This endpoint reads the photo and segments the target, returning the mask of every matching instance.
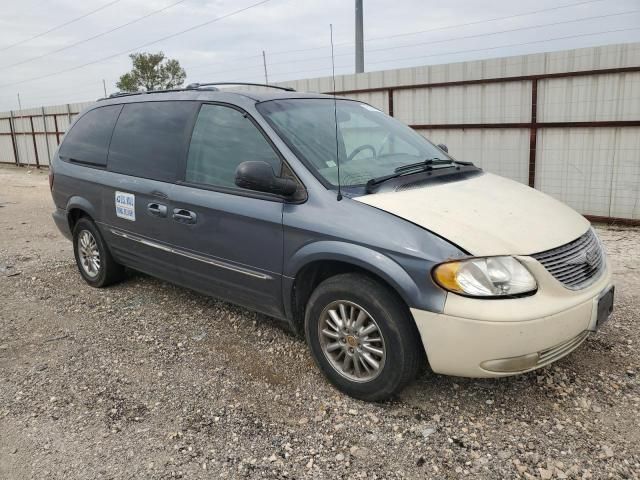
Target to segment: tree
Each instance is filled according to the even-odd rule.
[[[120,91],[131,92],[176,88],[182,86],[186,77],[186,73],[177,60],[173,59],[166,59],[163,52],[156,53],[135,53],[130,55],[133,65],[133,69],[129,72],[122,75],[116,85]]]

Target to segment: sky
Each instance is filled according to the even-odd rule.
[[[331,75],[330,23],[334,30],[336,74],[354,73],[354,0],[4,0],[0,17],[0,111],[18,110],[18,93],[23,108],[92,100],[117,91],[115,85],[120,75],[130,70],[129,53],[163,51],[167,57],[178,59],[187,73],[187,82],[226,81],[265,82],[262,51],[266,56],[268,80],[273,82]],[[404,0],[364,0],[365,72],[412,66],[446,63],[619,43],[640,42],[640,0],[450,0],[446,1]]]

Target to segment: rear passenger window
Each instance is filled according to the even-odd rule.
[[[96,108],[89,111],[80,118],[66,135],[59,152],[60,157],[73,161],[100,166],[105,166],[107,162],[107,152],[112,132],[122,106],[117,105]]]
[[[175,181],[178,167],[186,152],[192,119],[198,104],[194,102],[182,101],[163,101],[125,104],[115,127],[109,150],[108,169],[118,173],[168,182]]]
[[[198,116],[193,132],[187,160],[186,181],[214,186],[237,188],[235,184],[235,171],[237,166],[244,161],[265,161],[271,165],[277,176],[281,172],[281,160],[263,135],[245,114],[233,108],[216,105],[203,104]]]

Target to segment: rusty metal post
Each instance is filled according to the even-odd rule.
[[[53,114],[55,131],[56,137],[56,141],[58,146],[60,143],[60,134],[61,132],[59,130],[57,118],[57,114]]]
[[[535,77],[532,81],[531,112],[530,144],[529,147],[529,162],[528,183],[530,187],[535,188],[536,164],[537,131],[538,130],[537,117],[537,83],[538,81]]]
[[[10,125],[10,130],[11,136],[14,155],[14,159],[15,163],[19,166],[20,165],[19,154],[17,145],[16,132],[15,133],[14,118],[13,112],[11,109],[10,114],[10,119],[9,117]]]
[[[32,141],[33,145],[35,158],[36,168],[40,168],[38,151],[37,146],[35,130],[33,122],[33,116],[29,115],[30,126],[31,130]]]
[[[44,107],[41,107],[43,123],[44,133],[45,142],[47,154],[47,164],[49,165],[51,161],[51,154],[49,145],[48,140],[48,136],[47,121]]]

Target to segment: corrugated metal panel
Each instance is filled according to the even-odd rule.
[[[70,124],[69,119],[66,115],[62,115],[57,117],[58,128],[60,132],[66,132],[66,131]]]
[[[386,113],[388,113],[388,94],[385,92],[374,92],[370,93],[366,93],[351,95],[348,97],[350,98],[364,102],[369,104],[373,106]]]
[[[544,129],[539,132],[537,168],[536,173],[536,187],[573,207],[581,213],[586,214],[624,218],[640,219],[640,162],[638,161],[640,149],[640,128],[571,128],[569,129]]]
[[[11,132],[10,123],[10,119],[0,119],[0,133],[9,133]]]
[[[475,123],[505,123],[530,121],[531,111],[531,82],[506,82],[493,84],[402,90],[394,92],[394,116],[407,124]]]
[[[52,157],[54,153],[58,146],[56,136],[49,133],[48,138],[49,147],[51,154]]]
[[[440,129],[436,130],[420,130],[419,132],[435,144],[443,143],[447,146],[451,155],[458,160],[470,161],[490,172],[527,184],[528,180],[528,161],[529,131],[522,129],[470,129],[466,130],[456,129]]]
[[[47,145],[46,140],[44,134],[36,134],[35,139],[36,137],[36,143],[38,151],[38,155],[39,165],[44,166],[49,165],[50,159],[49,161],[47,150]]]
[[[42,117],[38,116],[39,117],[33,117],[32,119],[35,132],[36,131],[44,131],[44,121]]]
[[[18,149],[18,153],[21,163],[35,165],[35,157],[32,138],[30,135],[17,135],[16,140],[16,144]]]
[[[359,74],[336,76],[336,87],[338,91],[366,88],[468,80],[510,76],[531,75],[572,71],[636,66],[640,64],[640,43],[629,43],[576,49],[561,51],[496,58],[439,65],[412,67]],[[300,91],[324,92],[333,90],[331,77],[320,77],[279,83],[279,85],[290,86]]]
[[[12,141],[10,136],[6,136],[2,135],[4,136],[0,136],[0,162],[5,163],[15,163],[15,159],[14,154]]]
[[[538,83],[538,120],[551,122],[558,121],[592,121],[615,120],[634,120],[638,118],[640,110],[640,73],[626,73],[622,74],[601,75],[543,80]]]

